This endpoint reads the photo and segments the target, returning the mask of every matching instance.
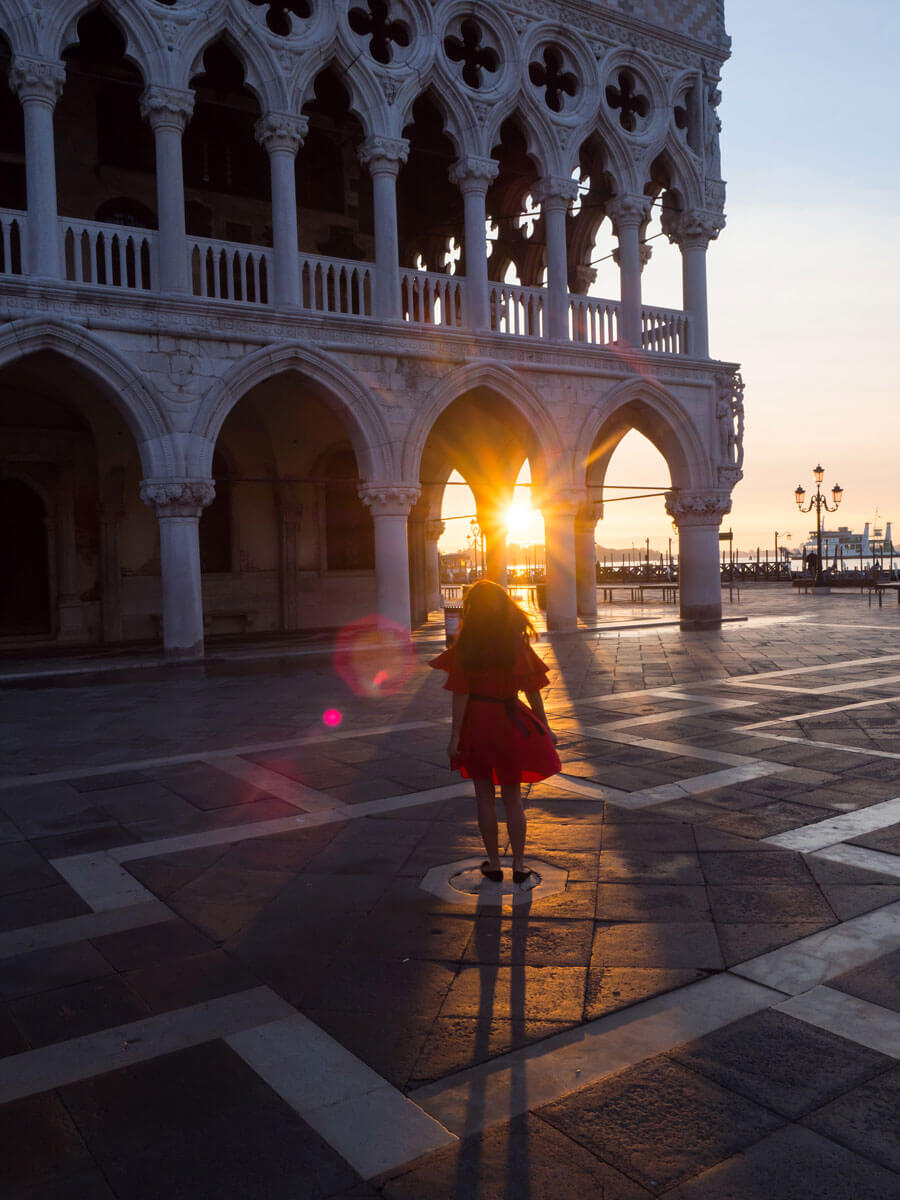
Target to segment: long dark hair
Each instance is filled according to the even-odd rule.
[[[489,669],[512,669],[518,647],[537,635],[529,617],[510,597],[504,588],[485,578],[475,583],[466,591],[463,602],[462,619],[456,642],[463,668],[470,671]]]

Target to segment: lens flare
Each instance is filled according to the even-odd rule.
[[[339,726],[342,720],[342,715],[340,711],[336,709],[329,709],[324,712],[322,719],[325,725],[332,727]]]
[[[400,690],[409,678],[415,665],[415,656],[409,630],[385,618],[374,615],[352,622],[338,633],[333,662],[335,670],[354,693],[361,696],[374,697],[393,694]]]

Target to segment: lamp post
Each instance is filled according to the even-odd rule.
[[[467,536],[467,542],[474,552],[475,568],[477,574],[479,570],[479,546],[481,559],[480,572],[482,578],[485,573],[485,535],[476,518],[472,518],[470,522],[470,532]]]
[[[817,559],[814,586],[818,587],[822,586],[821,574],[822,570],[822,509],[826,512],[833,512],[837,510],[842,500],[843,490],[838,483],[832,487],[832,495],[833,507],[829,507],[826,496],[822,494],[821,487],[824,475],[824,470],[819,464],[813,471],[816,488],[816,493],[812,495],[807,506],[803,506],[806,493],[804,488],[799,483],[794,492],[795,500],[800,513],[810,513],[815,507],[817,527]]]
[[[775,575],[776,579],[780,579],[780,564],[778,554],[778,540],[779,536],[785,539],[791,538],[791,532],[775,531],[774,538],[775,568],[776,566]]]

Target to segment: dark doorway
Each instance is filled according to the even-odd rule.
[[[0,559],[4,580],[0,588],[0,636],[50,632],[49,585],[47,535],[43,502],[32,488],[17,480],[1,479],[0,484]]]

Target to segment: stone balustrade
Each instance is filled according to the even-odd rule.
[[[155,290],[157,278],[156,259],[156,232],[148,229],[60,218],[61,243],[65,278],[72,282],[142,290]]]
[[[448,325],[452,327],[461,327],[464,323],[465,280],[458,276],[408,269],[400,271],[401,287],[401,301],[404,318],[414,324]]]
[[[501,283],[492,283],[489,287],[489,306],[492,331],[520,336],[545,337],[545,311],[547,303],[546,289]]]

